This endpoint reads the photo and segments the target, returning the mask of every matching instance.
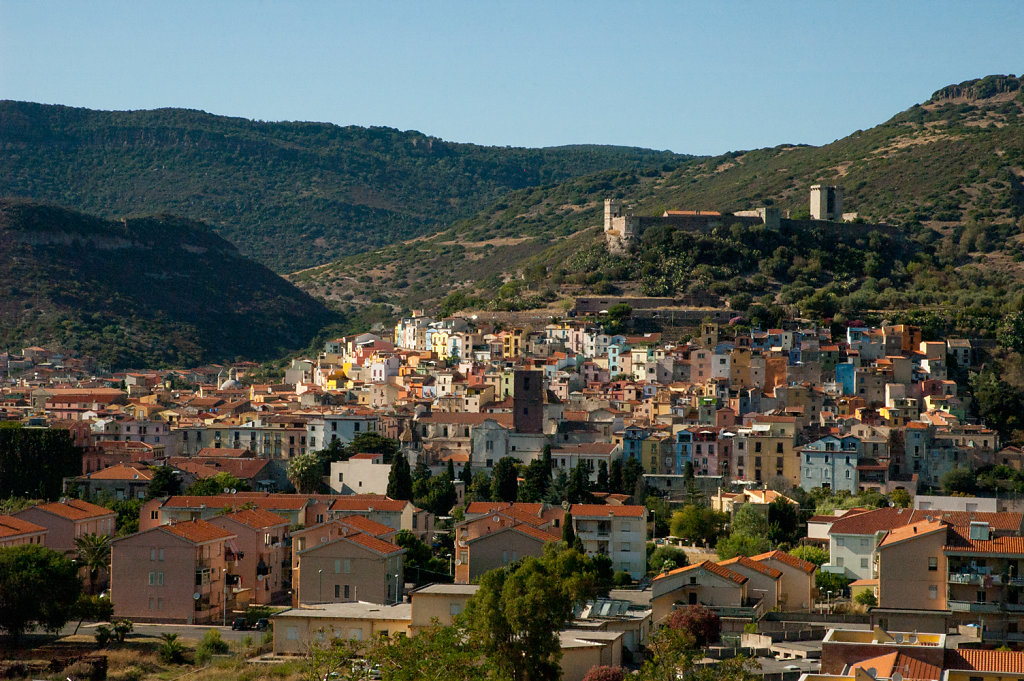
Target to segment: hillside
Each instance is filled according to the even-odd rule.
[[[263,266],[242,257],[235,247],[198,222],[164,217],[108,221],[61,208],[15,200],[0,200],[0,348],[39,344],[93,356],[113,368],[165,365],[194,365],[201,362],[242,357],[256,360],[278,357],[288,350],[305,347],[322,326],[340,321],[338,315]]]
[[[245,254],[282,273],[331,261],[340,257],[434,232],[439,226],[475,215],[509,191],[555,183],[608,168],[631,169],[678,162],[686,157],[664,152],[610,146],[572,146],[542,149],[504,148],[451,143],[413,131],[299,122],[274,123],[216,116],[193,110],[103,111],[0,100],[0,186],[4,195],[50,202],[107,218],[167,213],[205,222]]]
[[[993,76],[940,89],[929,99],[882,124],[821,147],[792,145],[693,159],[678,166],[638,171],[604,171],[547,188],[520,190],[436,236],[345,258],[333,264],[293,275],[292,280],[316,294],[341,300],[385,299],[407,307],[436,304],[447,292],[446,282],[455,281],[461,292],[444,306],[447,312],[466,306],[494,309],[534,307],[579,290],[640,292],[662,296],[707,291],[735,301],[741,311],[755,299],[765,308],[790,304],[793,312],[862,314],[888,310],[918,310],[918,314],[953,317],[960,328],[986,327],[1005,305],[1017,305],[1024,255],[1019,236],[1024,229],[1024,92],[1020,78]],[[741,210],[774,204],[795,218],[807,216],[807,187],[817,182],[845,186],[845,210],[858,212],[861,220],[896,226],[899,236],[851,237],[840,228],[789,234],[737,229],[699,236],[650,230],[633,257],[612,257],[604,250],[601,227],[604,198],[623,198],[638,215],[660,215],[665,209]]]

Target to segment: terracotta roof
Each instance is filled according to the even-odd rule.
[[[364,533],[356,533],[343,538],[350,540],[382,555],[389,555],[406,550],[397,545]]]
[[[194,543],[199,544],[236,537],[236,535],[207,521],[199,520],[193,520],[185,522],[181,522],[170,525],[161,525],[158,529],[165,531]]]
[[[880,547],[889,546],[893,544],[937,532],[945,532],[949,526],[945,523],[937,520],[927,520],[927,519],[891,530],[879,544]]]
[[[427,416],[420,417],[419,422],[427,424],[432,423],[463,425],[479,425],[488,419],[496,421],[500,425],[510,428],[513,426],[513,415],[510,413],[483,413],[461,412],[437,412]]]
[[[753,570],[775,579],[779,578],[783,574],[780,570],[760,563],[745,556],[738,556],[731,559],[718,562],[718,564],[727,567],[737,565]]]
[[[748,581],[748,578],[725,567],[710,561],[704,561],[700,563],[672,570],[661,574],[654,578],[656,580],[664,578],[671,575],[679,574],[694,570],[701,569],[712,573],[718,576],[732,581],[738,584],[742,584]]]
[[[1024,652],[1015,651],[986,650],[961,648],[954,651],[947,651],[947,667],[951,668],[989,672],[996,672],[1024,674]]]
[[[144,467],[139,468],[123,464],[116,464],[87,475],[86,477],[91,480],[142,480],[147,481],[152,480],[154,473],[151,469]]]
[[[938,680],[942,675],[943,670],[940,666],[932,665],[900,652],[893,652],[887,654],[859,661],[851,665],[850,671],[858,669],[867,670],[874,667],[876,678],[890,678],[895,670],[902,674],[904,679],[917,681],[930,680]]]
[[[813,563],[796,557],[779,549],[750,557],[753,560],[759,562],[770,560],[777,560],[792,567],[799,569],[809,574],[813,573],[817,570],[817,566]]]
[[[533,515],[539,515],[542,511],[543,504],[539,503],[525,502],[507,503],[509,502],[472,502],[468,504],[465,513],[468,515],[473,515],[484,514],[514,508],[522,512]]]
[[[229,518],[254,529],[262,529],[290,524],[288,519],[270,512],[266,510],[257,508],[258,509],[244,509],[225,514],[224,517]]]
[[[357,515],[352,515],[333,521],[345,525],[360,532],[376,537],[380,537],[395,532],[395,529],[383,524],[371,520],[363,516]]]
[[[53,502],[37,506],[36,508],[46,511],[64,518],[76,521],[107,516],[113,516],[117,514],[110,509],[78,499],[69,499],[63,502]]]
[[[0,539],[5,539],[25,534],[33,534],[47,531],[47,528],[43,527],[22,519],[13,516],[5,515],[0,515]]]
[[[1024,555],[1024,537],[1000,537],[988,540],[976,540],[970,539],[955,531],[949,534],[948,544],[943,547],[944,552],[957,553],[983,553]]]
[[[1020,528],[1023,516],[1019,513],[1001,513],[925,510],[917,510],[889,507],[867,511],[854,515],[847,514],[834,523],[830,530],[830,534],[873,534],[880,531],[887,531],[917,522],[924,521],[930,518],[943,521],[955,527],[969,527],[971,522],[985,522],[995,530],[1006,531],[1015,531]]]
[[[161,506],[165,508],[231,508],[243,505],[250,502],[260,508],[271,510],[297,510],[303,507],[311,497],[307,495],[289,494],[277,494],[240,492],[236,494],[225,494],[206,496],[188,496],[184,495],[172,496]]]
[[[627,517],[646,518],[647,510],[645,506],[635,505],[623,505],[619,506],[611,505],[583,504],[572,504],[570,511],[574,518],[609,517]]]
[[[404,510],[405,505],[410,502],[399,500],[394,500],[384,496],[360,495],[347,495],[338,497],[330,506],[330,511],[377,511],[400,512]]]

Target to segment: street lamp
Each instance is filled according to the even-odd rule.
[[[227,588],[228,588],[226,576],[227,570],[226,568],[222,568],[223,593],[222,606],[222,626],[226,626],[227,597]]]
[[[318,603],[323,603],[322,594],[322,581],[323,569],[318,569],[319,592],[318,599]]]
[[[827,594],[827,602],[826,604],[827,608],[827,612],[830,616],[832,614],[831,607],[831,597],[833,593],[833,591],[829,590],[825,593]]]
[[[653,519],[652,522],[652,538],[656,540],[657,536],[656,511],[650,508],[649,510]]]

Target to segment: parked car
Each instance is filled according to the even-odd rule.
[[[254,628],[259,631],[267,631],[270,626],[270,621],[266,618],[260,618],[255,622]]]
[[[246,618],[244,617],[234,618],[231,626],[232,630],[246,630],[250,629]]]

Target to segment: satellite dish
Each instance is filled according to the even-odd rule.
[[[877,669],[873,667],[869,667],[866,671],[872,678],[877,678]]]
[[[263,581],[264,579],[264,575],[260,574],[261,575],[257,575],[257,580],[259,581]]]
[[[193,595],[194,600],[198,600],[201,598],[201,594],[199,592],[195,592]]]
[[[224,488],[223,491],[224,494],[228,494],[231,493],[231,489],[229,488]]]
[[[891,681],[903,681],[904,677],[903,676],[900,672],[893,672],[891,676]]]
[[[231,488],[230,493],[232,494],[236,494],[237,492],[238,491],[234,488]]]
[[[899,633],[895,633],[894,632],[893,637],[896,643],[903,643],[903,634]]]

